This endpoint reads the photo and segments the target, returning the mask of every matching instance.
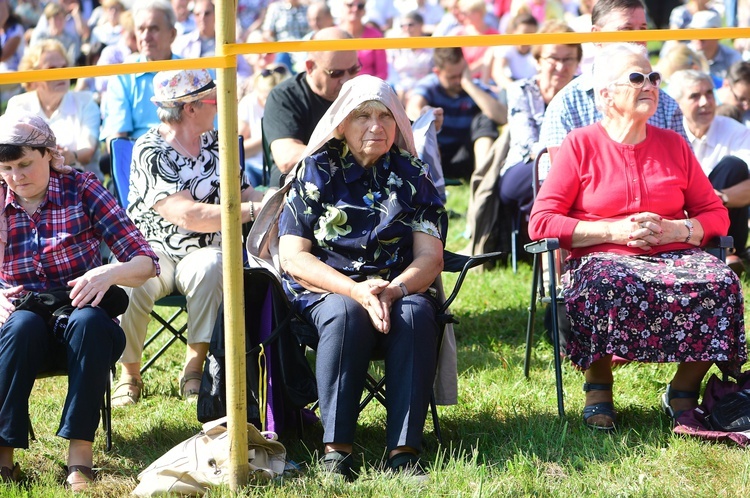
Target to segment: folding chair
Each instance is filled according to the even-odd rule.
[[[451,292],[442,303],[437,311],[436,316],[440,331],[437,343],[438,347],[437,356],[442,344],[444,332],[448,324],[459,324],[458,320],[448,309],[456,298],[469,271],[473,268],[506,256],[505,252],[496,252],[472,256],[462,255],[443,250],[444,262],[444,272],[459,273],[456,282]],[[360,402],[360,413],[374,398],[385,407],[385,378],[383,377],[377,380],[369,373],[366,378],[365,389],[367,393]],[[443,444],[434,391],[431,395],[430,408],[435,435],[439,443]]]
[[[536,308],[538,303],[544,303],[550,307],[554,363],[558,413],[560,418],[564,418],[564,394],[562,378],[562,365],[560,333],[561,324],[567,321],[563,305],[563,301],[558,299],[561,274],[566,251],[560,248],[559,240],[554,237],[531,242],[525,246],[525,250],[533,255],[532,278],[532,285],[526,332],[526,348],[524,366],[524,374],[527,379],[529,374]],[[726,261],[727,250],[733,246],[733,239],[728,235],[711,240],[705,249],[721,260]],[[537,157],[533,174],[533,180],[534,198],[540,186],[539,175],[539,164],[544,154],[549,154],[550,163],[557,148],[542,149]],[[548,287],[546,293],[544,287],[542,261],[542,256],[547,253],[548,271]]]
[[[111,381],[115,373],[115,365],[113,364],[110,369],[111,374],[107,376],[106,388],[104,397],[102,401],[101,411],[102,419],[102,427],[105,432],[106,441],[105,446],[105,451],[111,451],[112,447],[111,404]],[[40,379],[59,376],[67,376],[67,372],[65,368],[61,368],[39,373],[36,378]],[[29,438],[36,441],[35,433],[32,424],[30,415],[28,416]]]
[[[144,351],[167,330],[173,335],[144,363],[140,370],[142,375],[175,341],[179,340],[187,345],[187,323],[180,325],[176,323],[183,313],[187,313],[186,297],[176,292],[156,301],[155,306],[174,309],[170,315],[160,316],[155,309],[151,311],[151,315],[159,324],[159,328],[144,342]],[[135,141],[129,138],[115,138],[110,143],[111,173],[116,196],[120,205],[127,209],[128,205],[129,179],[131,171],[132,151]],[[245,157],[243,143],[243,137],[239,136],[238,140],[239,150],[239,164],[244,164]]]

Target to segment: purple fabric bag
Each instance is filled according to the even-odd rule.
[[[720,380],[716,375],[712,375],[707,384],[701,404],[693,410],[685,411],[678,419],[673,431],[678,434],[688,435],[714,441],[731,441],[743,447],[750,447],[750,431],[742,432],[726,432],[714,430],[707,419],[713,408],[721,398],[729,394],[745,389],[750,389],[750,371],[739,377],[738,382]]]

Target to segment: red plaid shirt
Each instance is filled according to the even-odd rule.
[[[125,262],[140,254],[152,258],[159,273],[158,258],[142,235],[109,191],[98,181],[93,173],[81,173],[61,174],[51,171],[47,195],[37,211],[30,216],[18,204],[14,193],[9,188],[0,208],[4,209],[8,222],[8,242],[0,275],[6,287],[22,285],[25,290],[41,291],[60,286],[68,286],[67,282],[102,264],[100,246],[105,241],[118,261]]]

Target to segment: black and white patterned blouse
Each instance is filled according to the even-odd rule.
[[[219,204],[220,199],[219,162],[218,154],[219,148],[218,135],[215,130],[205,133],[201,137],[201,154],[194,159],[181,155],[165,141],[156,128],[152,128],[138,139],[134,146],[130,180],[128,213],[152,247],[179,260],[193,250],[204,247],[221,245],[221,232],[203,233],[189,231],[166,220],[152,208],[158,201],[180,191],[188,190],[196,201],[211,204]],[[244,180],[241,167],[237,167],[243,190],[250,185]]]

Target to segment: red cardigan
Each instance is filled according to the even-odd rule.
[[[560,238],[561,246],[571,250],[571,257],[578,258],[593,252],[605,251],[623,254],[651,254],[694,247],[685,243],[674,243],[652,248],[650,252],[615,244],[603,244],[587,247],[571,249],[572,234],[578,221],[621,220],[627,216],[646,211],[656,213],[667,219],[683,219],[687,216],[700,222],[704,230],[703,243],[718,235],[726,235],[729,225],[727,210],[722,204],[688,144],[675,132],[647,125],[647,135],[644,141],[635,145],[621,144],[611,140],[600,123],[573,130],[566,138],[554,158],[554,164],[542,186],[532,209],[529,225],[529,234],[532,240],[550,237]]]

